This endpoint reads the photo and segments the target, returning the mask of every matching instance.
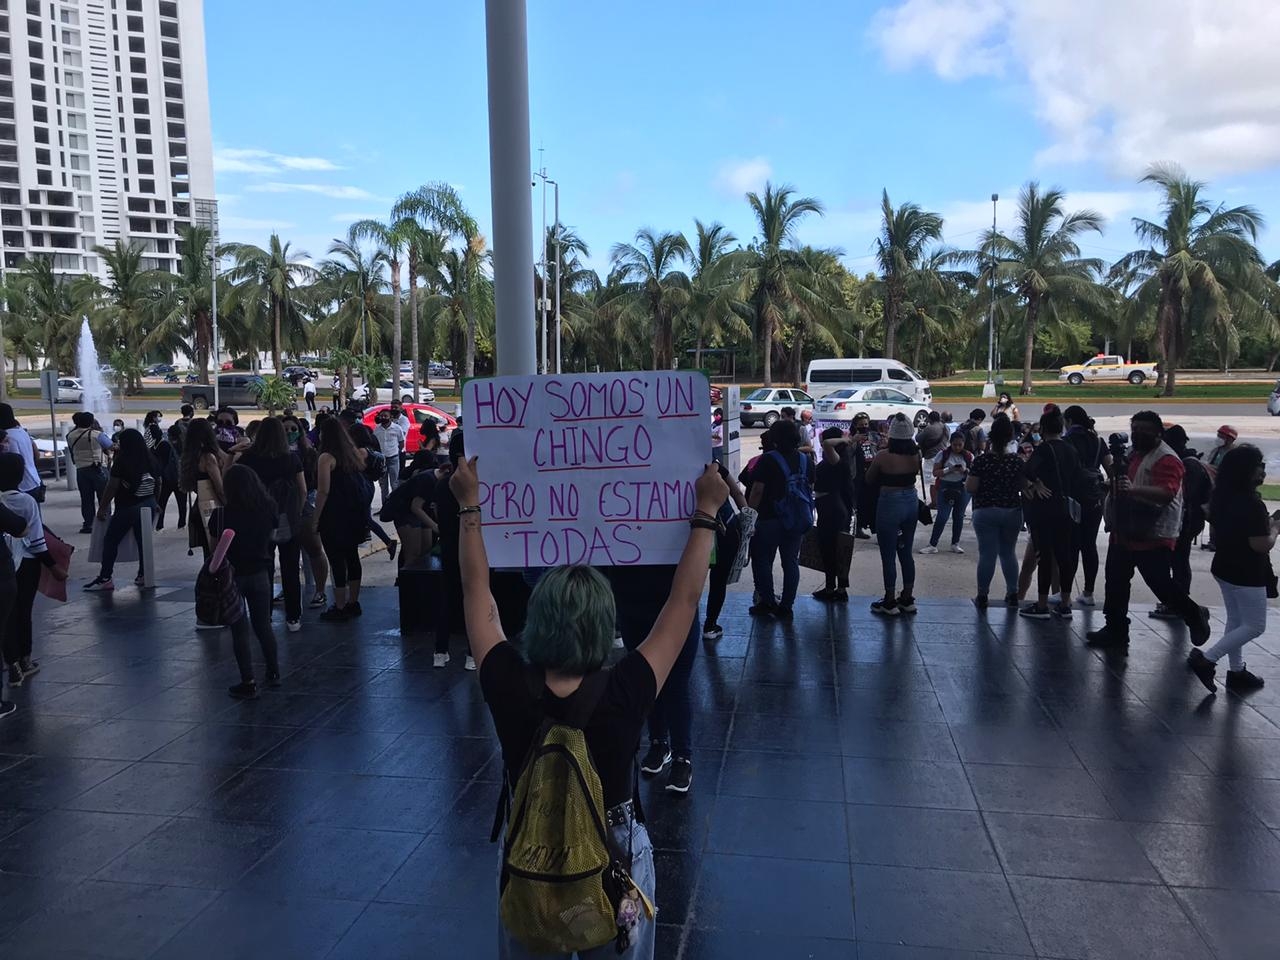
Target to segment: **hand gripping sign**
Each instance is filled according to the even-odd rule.
[[[543,376],[515,376],[475,379],[465,383],[462,402],[467,455],[479,455],[481,514],[486,548],[493,567],[546,567],[580,563],[598,566],[676,564],[688,538],[688,521],[695,509],[694,483],[711,456],[709,388],[706,376],[698,372],[659,371]]]

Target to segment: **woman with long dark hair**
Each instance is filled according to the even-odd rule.
[[[1081,522],[1079,526],[1079,544],[1080,568],[1083,574],[1083,588],[1076,599],[1083,606],[1093,606],[1096,581],[1100,566],[1100,560],[1097,543],[1104,512],[1104,497],[1106,489],[1106,473],[1112,467],[1112,459],[1106,445],[1097,434],[1094,421],[1080,405],[1070,405],[1062,412],[1067,428],[1062,440],[1074,449],[1081,464],[1080,479],[1075,493],[1081,507]]]
[[[163,530],[168,501],[172,497],[175,501],[178,515],[177,528],[182,529],[186,526],[187,514],[187,497],[180,489],[180,466],[183,437],[183,429],[176,423],[168,428],[164,439],[158,440],[154,445],[154,451],[161,474],[161,482],[159,498],[159,512],[156,529]],[[154,424],[151,429],[158,432],[160,428]]]
[[[101,567],[98,575],[84,587],[85,591],[109,591],[114,589],[113,574],[118,549],[125,536],[132,532],[138,545],[139,564],[135,584],[142,587],[144,580],[141,509],[148,507],[154,516],[158,511],[156,497],[159,487],[159,470],[139,430],[127,429],[120,433],[107,487],[97,514],[97,520],[107,520],[109,508],[114,505],[104,538]]]
[[[1248,670],[1241,651],[1246,643],[1262,635],[1266,629],[1268,594],[1276,595],[1276,580],[1269,556],[1280,532],[1280,511],[1269,516],[1258,489],[1267,476],[1262,451],[1250,444],[1239,444],[1226,451],[1219,465],[1208,516],[1214,526],[1216,550],[1211,570],[1220,587],[1227,612],[1226,628],[1217,643],[1207,650],[1192,649],[1186,663],[1210,692],[1216,692],[1215,666],[1224,655],[1228,657],[1226,688],[1239,693],[1263,688],[1264,680]]]
[[[915,484],[921,476],[921,457],[910,421],[900,414],[889,422],[888,446],[876,454],[867,470],[866,482],[879,490],[875,511],[875,531],[881,557],[885,597],[870,604],[872,612],[888,616],[916,613],[914,600],[915,564],[912,552],[919,516],[919,502]],[[897,564],[901,564],[903,581],[901,594],[896,593]]]
[[[193,419],[187,428],[180,464],[180,487],[186,495],[195,495],[195,503],[190,513],[188,525],[190,547],[201,547],[207,560],[211,548],[208,526],[213,512],[225,503],[221,477],[230,459],[222,450],[210,421]]]
[[[299,542],[308,562],[310,599],[309,606],[323,608],[328,604],[325,591],[330,569],[314,521],[317,480],[316,473],[318,454],[311,442],[306,422],[294,416],[284,416],[282,420],[289,449],[297,454],[302,465],[306,491],[299,532]]]
[[[987,451],[975,458],[965,487],[973,497],[972,523],[978,542],[977,591],[974,602],[979,609],[987,608],[989,590],[998,560],[1005,580],[1005,604],[1017,606],[1019,568],[1016,547],[1023,520],[1022,497],[1024,462],[1011,448],[1014,430],[1010,418],[1001,412],[993,418]]]
[[[287,628],[290,633],[301,630],[301,580],[300,573],[302,512],[306,499],[306,484],[301,460],[289,447],[284,426],[279,419],[269,418],[261,420],[250,448],[236,455],[237,463],[252,469],[276,505],[274,546],[278,549]]]
[[[800,450],[801,432],[794,420],[778,420],[769,430],[774,449],[760,458],[752,474],[748,505],[758,511],[757,527],[750,546],[756,601],[751,612],[786,620],[791,618],[800,578],[799,553],[804,534],[812,525],[812,514],[807,525],[800,529],[793,523],[789,526],[779,514],[778,506],[787,497],[790,481],[798,474],[808,489],[812,490],[815,462]],[[780,557],[783,575],[781,596],[774,594],[773,567],[775,556]]]
[[[1019,614],[1027,618],[1045,620],[1055,615],[1068,620],[1072,615],[1072,590],[1078,557],[1078,522],[1071,514],[1069,500],[1074,499],[1082,466],[1074,449],[1062,440],[1064,422],[1062,413],[1055,407],[1041,416],[1039,433],[1042,439],[1027,464],[1025,474],[1026,518],[1039,559],[1037,600],[1021,608]],[[1060,584],[1060,602],[1051,610],[1048,602],[1055,570]]]
[[[369,512],[372,496],[372,484],[363,475],[364,464],[344,424],[336,418],[330,418],[321,425],[317,469],[316,524],[329,564],[334,587],[334,604],[320,616],[327,621],[340,621],[360,616],[359,593],[362,572],[358,545],[368,538]]]
[[[234,571],[236,584],[249,612],[232,624],[233,647],[241,679],[240,683],[229,688],[229,694],[235,699],[251,699],[257,696],[249,639],[250,631],[257,637],[266,665],[266,682],[269,687],[279,687],[280,681],[277,647],[271,623],[271,589],[272,541],[279,515],[278,507],[254,469],[240,463],[228,468],[223,479],[226,501],[222,516],[224,528],[234,531],[235,535],[227,552],[227,559]]]

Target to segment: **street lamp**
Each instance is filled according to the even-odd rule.
[[[554,310],[556,325],[556,373],[561,373],[561,322],[560,301],[561,255],[559,206],[559,185],[557,181],[548,177],[544,165],[535,175],[532,185],[536,186],[537,179],[541,179],[543,184],[543,211],[539,261],[542,273],[542,294],[538,302],[542,325],[541,336],[541,371],[544,375],[550,372],[550,362],[548,346],[548,319],[547,312],[551,307],[551,301],[547,294],[548,265],[546,255],[546,186],[554,187],[554,197],[555,273],[556,278]]]
[[[999,198],[998,193],[992,193],[991,198],[993,206],[993,224],[991,238],[991,292],[988,321],[989,345],[987,371],[987,380],[983,390],[983,398],[995,397],[994,370],[994,319],[996,296],[996,273],[997,263],[995,242],[997,230],[997,206]]]

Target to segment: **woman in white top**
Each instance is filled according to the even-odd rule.
[[[3,431],[3,442],[0,447],[3,451],[18,454],[23,458],[24,474],[18,490],[31,495],[38,503],[44,502],[45,490],[36,466],[34,442],[30,435],[15,419],[11,405],[7,403],[0,403],[0,431]]]
[[[938,485],[938,516],[933,526],[929,545],[919,552],[926,554],[938,554],[938,544],[946,527],[948,518],[952,518],[951,552],[959,554],[965,552],[959,543],[963,527],[964,515],[970,499],[965,484],[974,458],[965,448],[965,437],[958,432],[951,437],[949,446],[938,452],[934,460],[933,473]]]

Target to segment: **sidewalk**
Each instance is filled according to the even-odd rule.
[[[868,597],[834,608],[801,598],[793,625],[752,621],[741,592],[728,598],[721,641],[701,645],[691,681],[695,736],[693,792],[682,798],[649,781],[642,792],[658,866],[659,959],[784,958],[1100,957],[1271,958],[1280,929],[1280,624],[1249,652],[1249,665],[1272,685],[1247,701],[1225,692],[1209,699],[1184,667],[1184,632],[1136,613],[1129,659],[1108,660],[1081,645],[1095,612],[1066,623],[1029,623],[996,608],[981,616],[966,601],[924,600],[916,617],[884,622],[867,612]],[[361,621],[324,625],[308,610],[303,632],[289,635],[277,621],[285,685],[248,704],[230,701],[224,689],[237,678],[227,634],[194,630],[190,577],[166,567],[154,592],[125,588],[39,609],[36,649],[43,670],[13,694],[21,711],[0,723],[0,956],[8,958],[449,957],[494,956],[497,849],[487,842],[500,779],[499,753],[474,675],[463,672],[460,637],[447,670],[432,670],[430,642],[398,633],[395,594],[377,585],[363,596]]]

